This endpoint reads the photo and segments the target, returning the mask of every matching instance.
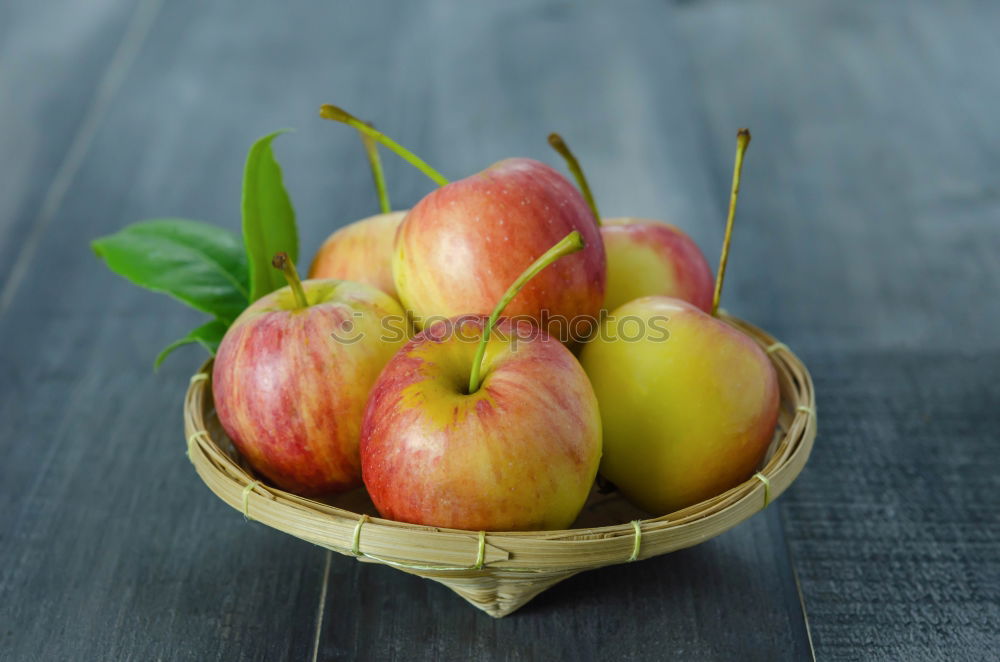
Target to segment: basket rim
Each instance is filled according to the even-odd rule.
[[[339,553],[394,566],[428,577],[443,577],[497,571],[520,573],[546,573],[563,570],[576,571],[647,558],[694,545],[720,534],[759,512],[780,496],[799,475],[811,452],[817,430],[815,395],[811,376],[805,365],[786,345],[750,323],[721,312],[722,320],[750,336],[769,355],[778,375],[781,392],[781,411],[775,440],[765,464],[755,476],[721,494],[678,511],[655,517],[607,526],[543,531],[472,531],[410,524],[366,515],[289,493],[259,480],[238,463],[217,443],[205,421],[213,417],[210,358],[191,379],[184,402],[184,422],[189,458],[201,479],[219,498],[251,519]]]

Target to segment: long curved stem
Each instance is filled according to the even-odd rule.
[[[748,129],[744,128],[738,130],[737,139],[737,146],[728,212],[727,221],[721,255],[716,279],[712,305],[712,315],[717,316],[728,258],[729,251],[740,184],[741,173],[744,156],[751,139],[751,135]]]
[[[587,179],[577,159],[563,139],[558,133],[551,133],[548,138],[549,145],[558,152],[565,160],[569,169],[574,176],[581,191],[587,203],[590,207],[595,217],[598,226],[602,225],[601,217]]]
[[[286,252],[279,252],[272,258],[272,265],[276,268],[282,271],[291,289],[298,308],[304,308],[309,306],[308,300],[295,266],[288,256]]]
[[[346,111],[330,104],[324,104],[320,109],[320,116],[327,119],[347,124],[385,146],[415,167],[440,186],[446,186],[450,181],[410,151],[379,131],[369,126]]]
[[[387,191],[384,173],[378,150],[377,144],[374,139],[364,132],[358,131],[360,136],[368,158],[376,191],[379,199],[380,209],[383,214],[387,214],[391,212],[391,206]]]
[[[560,258],[578,251],[584,248],[584,243],[582,237],[578,231],[573,231],[538,258],[518,277],[505,293],[492,312],[485,327],[473,361],[468,390],[470,394],[476,392],[481,384],[480,374],[485,353],[492,330],[505,308],[531,279],[548,266]]]

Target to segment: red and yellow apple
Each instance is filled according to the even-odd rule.
[[[365,486],[379,512],[388,519],[433,526],[475,530],[534,530],[567,528],[581,511],[595,477],[601,454],[600,415],[590,382],[572,353],[532,324],[501,321],[486,350],[480,389],[468,393],[469,373],[477,347],[474,341],[482,332],[486,317],[475,316],[436,323],[419,334],[389,362],[373,388],[362,427],[361,454]]]
[[[531,159],[515,158],[502,161],[479,173],[446,185],[425,196],[404,218],[396,237],[393,271],[396,288],[405,307],[413,311],[418,320],[434,317],[448,318],[466,314],[488,314],[510,283],[529,262],[573,230],[582,234],[585,249],[556,263],[529,283],[507,308],[507,315],[541,319],[545,310],[548,317],[572,320],[579,316],[597,317],[604,300],[606,276],[605,251],[592,213],[577,189],[553,168]]]
[[[312,280],[299,283],[296,277],[292,287],[280,289],[251,304],[229,328],[217,352],[213,372],[213,393],[220,422],[244,458],[260,473],[280,488],[304,495],[320,495],[354,488],[362,485],[358,448],[361,422],[369,390],[390,357],[407,342],[400,321],[397,333],[386,333],[381,321],[389,315],[403,320],[403,311],[395,300],[369,285],[338,280]]]
[[[714,277],[704,256],[693,240],[676,226],[659,221],[630,217],[606,218],[600,228],[607,256],[607,289],[604,308],[610,311],[636,298],[658,295],[678,298],[689,302],[706,312],[711,312],[714,284]]]
[[[760,464],[774,434],[779,404],[778,380],[769,358],[748,335],[688,303],[666,297],[645,297],[616,308],[603,325],[602,331],[583,348],[580,360],[593,385],[600,406],[604,433],[604,452],[600,472],[631,501],[651,514],[662,515],[714,496],[749,478]]]
[[[693,240],[676,226],[653,220],[630,217],[602,219],[585,175],[577,159],[559,134],[551,133],[548,139],[550,145],[564,158],[593,214],[600,228],[607,256],[607,285],[604,308],[610,311],[631,300],[645,296],[661,295],[683,299],[707,312],[711,311],[714,283],[711,271],[703,255]]]
[[[375,215],[358,221],[337,230],[326,239],[314,258],[309,271],[309,279],[338,279],[370,284],[393,297],[398,298],[393,280],[392,269],[393,244],[398,227],[407,211],[397,211]]]

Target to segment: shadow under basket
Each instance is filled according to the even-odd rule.
[[[748,334],[768,353],[776,369],[781,389],[781,411],[774,439],[758,474],[724,493],[684,509],[657,518],[637,510],[616,492],[603,493],[595,487],[573,529],[531,532],[479,532],[412,525],[379,518],[364,489],[322,500],[303,498],[271,486],[256,476],[232,445],[216,418],[210,386],[211,362],[192,378],[185,402],[184,421],[190,459],[203,481],[217,496],[249,518],[322,547],[367,562],[381,563],[442,583],[494,618],[508,615],[548,588],[578,572],[649,558],[698,544],[722,533],[762,510],[788,488],[808,460],[817,430],[813,384],[808,370],[786,346],[751,324],[727,316],[724,320]]]

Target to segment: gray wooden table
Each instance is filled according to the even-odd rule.
[[[143,0],[6,0],[0,7],[0,658],[7,660],[418,659],[995,660],[1000,646],[1000,333],[1000,128],[1000,4],[989,2],[626,1],[257,3]],[[298,127],[276,144],[299,215],[306,254],[332,229],[376,210],[368,172],[354,133],[315,117],[323,101],[334,101],[375,121],[453,178],[509,155],[556,160],[544,141],[549,130],[561,130],[582,158],[605,212],[671,219],[692,234],[714,261],[721,238],[734,131],[745,124],[754,131],[727,283],[726,308],[776,333],[803,356],[816,378],[822,426],[812,461],[790,492],[765,512],[716,540],[673,555],[576,576],[544,594],[511,618],[493,621],[434,583],[328,553],[242,518],[204,489],[185,457],[179,408],[188,376],[203,357],[187,348],[153,375],[150,359],[199,318],[114,277],[89,253],[88,240],[141,218],[174,214],[237,227],[242,161],[251,140],[278,127]],[[387,157],[391,193],[398,206],[410,205],[429,189],[421,175]]]

